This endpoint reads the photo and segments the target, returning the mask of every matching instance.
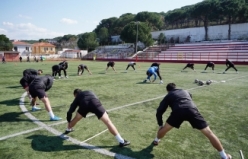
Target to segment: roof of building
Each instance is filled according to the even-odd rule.
[[[71,49],[70,50],[66,50],[63,52],[80,52],[82,50]]]
[[[16,45],[26,45],[31,46],[32,44],[20,41],[15,41],[11,43],[15,46]]]
[[[45,47],[43,46],[48,47],[54,47],[56,46],[49,43],[43,42],[39,42],[41,43],[34,43],[33,46],[42,46]]]

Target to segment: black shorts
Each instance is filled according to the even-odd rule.
[[[200,130],[205,128],[209,125],[207,123],[204,119],[200,113],[197,108],[181,108],[183,109],[179,109],[172,112],[168,118],[166,122],[172,126],[178,128],[179,128],[183,121],[188,121],[191,125],[192,127]]]
[[[87,105],[81,106],[79,107],[78,112],[81,115],[85,118],[88,113],[90,112],[95,114],[98,118],[99,119],[101,118],[106,111],[103,107],[101,103],[98,99],[92,99]]]
[[[52,66],[52,70],[53,72],[61,70],[59,69],[61,68],[57,65],[53,65],[55,66]]]
[[[109,63],[108,62],[107,67],[114,67],[115,64],[113,63]]]
[[[44,89],[37,89],[31,86],[29,88],[29,92],[32,97],[32,98],[36,98],[37,97],[40,99],[46,97],[47,97],[46,93]]]

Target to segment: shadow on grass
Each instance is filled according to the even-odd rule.
[[[25,113],[23,112],[8,112],[10,113],[5,113],[1,115],[0,116],[0,123],[5,122],[15,122],[24,121],[33,122],[29,119],[24,119],[19,116]]]
[[[127,147],[129,146],[121,148],[117,146],[116,146],[109,150],[112,152],[113,152],[127,156],[136,158],[149,159],[154,158],[154,155],[152,154],[151,153],[153,149],[154,145],[152,143],[145,148],[139,151],[133,151],[131,148]]]
[[[21,88],[23,86],[18,85],[20,86],[9,86],[5,88],[13,88],[13,89],[17,88]]]
[[[159,84],[155,82],[152,82],[154,83],[149,82],[138,82],[135,84]]]
[[[19,98],[13,98],[15,99],[3,100],[5,101],[0,101],[0,105],[14,106],[19,105],[19,101],[20,103]]]
[[[107,74],[104,72],[105,73],[100,72],[100,73],[97,74]]]
[[[58,136],[54,136],[36,135],[32,135],[26,138],[28,139],[32,139],[31,146],[33,150],[38,151],[46,152],[57,151],[64,151],[80,149],[86,149],[81,146],[77,145],[63,145],[63,141],[66,139],[63,139]]]
[[[149,84],[151,83],[145,82],[138,82],[135,84]]]

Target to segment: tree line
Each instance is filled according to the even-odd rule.
[[[222,25],[227,24],[229,25],[228,34],[228,40],[231,36],[231,24],[248,22],[248,0],[204,0],[200,2],[193,5],[186,6],[169,11],[165,13],[163,12],[159,13],[143,11],[136,14],[126,13],[120,16],[119,18],[115,17],[111,17],[107,19],[103,19],[91,33],[85,33],[78,35],[78,47],[82,49],[87,49],[92,50],[99,45],[103,45],[112,44],[111,36],[119,35],[123,42],[136,44],[136,40],[143,42],[146,46],[150,46],[153,42],[150,32],[154,31],[187,28],[194,27],[200,27],[204,26],[205,30],[205,40],[209,40],[208,37],[208,27],[215,25]],[[158,40],[161,41],[165,41],[166,37],[163,35],[159,35]],[[137,29],[138,31],[138,38],[137,35]]]
[[[153,45],[153,40],[151,34],[152,31],[187,28],[194,27],[200,27],[204,26],[205,30],[205,40],[209,40],[208,37],[208,26],[228,24],[229,25],[228,34],[228,40],[231,36],[231,24],[248,22],[248,0],[204,0],[201,2],[197,3],[193,5],[186,6],[169,11],[165,13],[163,12],[160,13],[144,11],[136,14],[128,13],[123,14],[119,18],[115,17],[111,17],[106,19],[101,20],[101,21],[92,32],[82,33],[78,35],[72,35],[70,34],[59,37],[53,38],[58,42],[56,45],[58,48],[63,46],[63,43],[71,44],[72,47],[77,45],[81,49],[94,50],[97,46],[102,45],[117,44],[121,41],[113,42],[110,36],[120,35],[122,42],[129,43],[134,43],[136,48],[136,40],[143,42],[147,46]],[[158,40],[161,41],[165,41],[167,38],[163,35],[159,35]],[[38,41],[44,40],[43,38]]]

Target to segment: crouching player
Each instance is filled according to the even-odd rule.
[[[69,109],[67,113],[67,117],[68,125],[65,134],[67,134],[73,131],[73,127],[75,126],[77,122],[83,118],[86,118],[86,115],[90,112],[95,114],[99,120],[100,120],[105,124],[112,135],[114,135],[119,144],[120,147],[126,146],[130,144],[130,142],[122,138],[117,129],[110,119],[108,115],[102,105],[100,101],[94,93],[90,91],[83,91],[79,89],[75,89],[73,93],[75,98],[73,102],[71,104]],[[77,112],[74,118],[72,120],[72,114],[77,108]]]
[[[179,129],[180,125],[185,121],[188,121],[191,125],[192,127],[197,129],[203,133],[209,140],[212,145],[219,153],[221,157],[221,159],[231,159],[231,155],[225,153],[224,149],[219,139],[218,138],[212,131],[205,120],[200,113],[192,100],[192,96],[188,91],[180,89],[177,89],[175,84],[173,83],[169,83],[166,87],[168,93],[160,103],[159,107],[157,108],[156,119],[157,117],[157,122],[159,126],[159,130],[157,132],[157,136],[153,142],[154,145],[158,145],[161,139],[174,127]],[[172,110],[172,112],[168,118],[164,125],[163,124],[163,115],[166,110],[167,110],[168,106],[170,106]]]
[[[85,68],[89,73],[91,75],[92,74],[86,65],[82,64],[81,63],[78,67],[78,74],[79,76],[83,74]]]

